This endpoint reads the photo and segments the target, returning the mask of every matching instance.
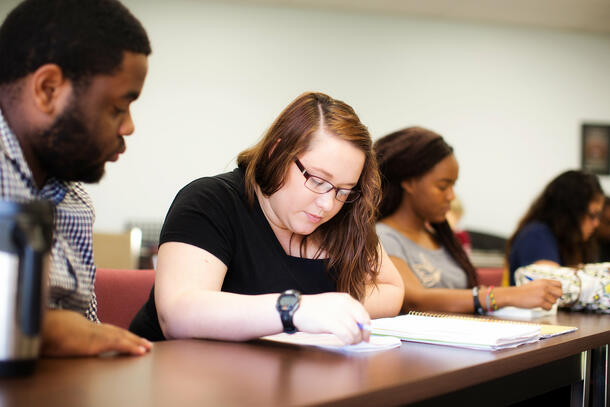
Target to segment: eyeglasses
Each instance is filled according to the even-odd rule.
[[[338,188],[328,181],[322,178],[309,174],[300,161],[296,157],[294,161],[306,180],[304,186],[313,192],[320,194],[324,194],[334,190],[336,191],[335,198],[337,200],[344,203],[351,203],[355,201],[360,197],[360,191],[344,188]]]
[[[600,220],[601,218],[602,213],[600,212],[587,212],[586,216],[587,215],[591,221]]]

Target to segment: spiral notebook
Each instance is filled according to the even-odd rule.
[[[485,350],[496,350],[514,347],[524,344],[534,342],[540,339],[575,331],[576,327],[540,324],[528,322],[477,318],[467,316],[437,313],[412,313],[391,318],[376,319],[372,321],[372,335],[391,336],[399,338],[404,341],[420,342]]]

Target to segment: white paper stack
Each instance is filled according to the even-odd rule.
[[[508,321],[497,321],[486,319],[479,319],[439,314],[433,316],[417,315],[403,315],[392,318],[377,319],[372,321],[372,335],[398,337],[404,341],[420,342],[484,350],[496,350],[514,347],[524,344],[534,342],[540,338],[541,326],[536,324],[512,323]]]

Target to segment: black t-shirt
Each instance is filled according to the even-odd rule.
[[[281,292],[288,289],[296,289],[305,294],[313,294],[336,291],[336,281],[333,271],[326,272],[326,260],[294,257],[287,255],[274,234],[257,201],[252,206],[248,204],[244,191],[244,172],[238,168],[231,172],[212,177],[204,177],[190,183],[179,192],[170,208],[161,231],[160,244],[167,242],[182,242],[204,249],[218,258],[228,267],[221,291],[251,295]],[[150,340],[164,340],[158,321],[152,289],[149,299],[135,317],[130,326],[131,331]]]

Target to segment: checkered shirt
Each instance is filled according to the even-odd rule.
[[[61,181],[50,177],[40,189],[36,185],[31,171],[26,162],[18,141],[0,110],[0,199],[21,202],[42,199],[50,201],[54,208],[54,225],[49,284],[50,290],[48,306],[53,309],[66,309],[79,312],[91,320],[97,322],[97,306],[94,290],[95,271],[92,248],[92,227],[95,216],[92,202],[80,183]]]

